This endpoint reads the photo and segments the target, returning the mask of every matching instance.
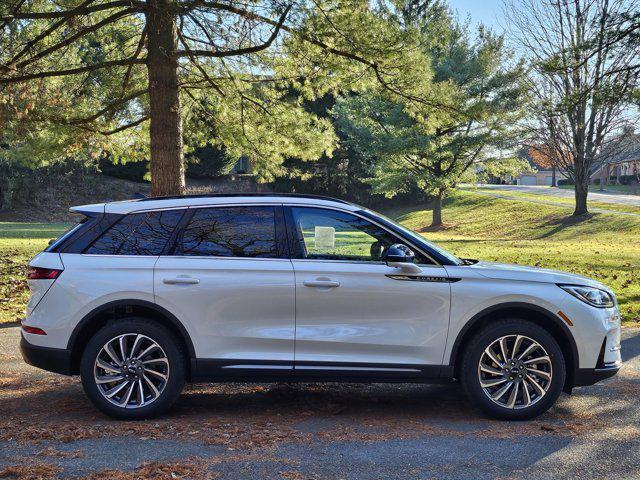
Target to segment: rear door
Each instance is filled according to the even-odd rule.
[[[286,247],[286,236],[281,205],[257,205],[217,206],[191,209],[175,242],[175,250],[158,258],[154,273],[155,299],[157,303],[171,312],[184,323],[191,336],[198,359],[198,369],[220,376],[225,374],[234,375],[248,369],[255,373],[292,370],[294,355],[295,311],[295,286],[293,270]]]

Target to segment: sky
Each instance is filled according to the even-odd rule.
[[[489,27],[496,33],[503,33],[503,28],[501,24],[503,0],[449,0],[448,2],[452,9],[458,13],[459,17],[463,20],[469,17],[472,24],[477,25],[481,23]]]

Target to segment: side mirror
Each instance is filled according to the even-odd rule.
[[[414,252],[410,248],[405,245],[401,244],[394,244],[388,248],[385,254],[384,258],[387,263],[391,262],[396,263],[412,263],[415,257]]]
[[[388,266],[399,268],[408,273],[418,273],[422,272],[422,269],[413,263],[415,256],[414,252],[408,247],[402,244],[394,244],[388,248],[384,256],[384,259]]]

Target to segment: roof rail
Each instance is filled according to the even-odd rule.
[[[158,200],[165,200],[189,198],[213,198],[236,197],[273,197],[296,198],[306,198],[331,201],[346,204],[351,204],[351,202],[331,197],[309,194],[283,193],[253,192],[247,193],[221,193],[199,194],[191,194],[167,196],[162,196],[138,198],[132,199],[140,202]]]

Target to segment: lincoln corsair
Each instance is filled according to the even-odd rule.
[[[178,397],[185,382],[295,382],[459,382],[473,405],[492,416],[505,419],[529,419],[549,409],[562,392],[612,376],[620,369],[620,316],[614,294],[605,285],[585,277],[556,271],[458,258],[419,235],[370,210],[339,200],[304,195],[244,194],[149,198],[71,208],[83,220],[32,260],[27,271],[31,295],[22,327],[21,350],[26,363],[57,373],[80,376],[86,394],[96,407],[112,417],[127,419],[146,418],[164,413]]]

